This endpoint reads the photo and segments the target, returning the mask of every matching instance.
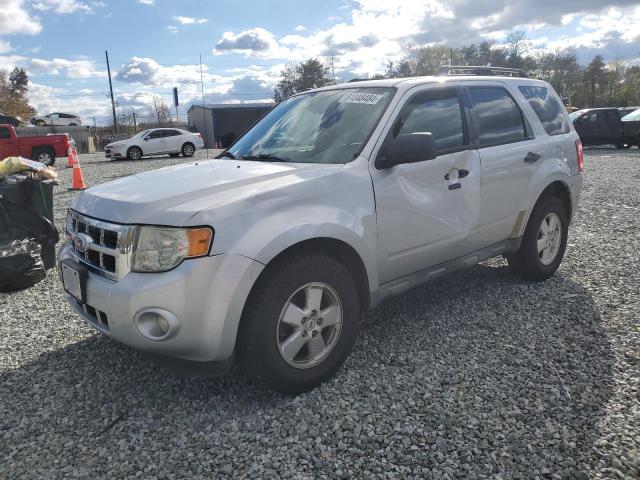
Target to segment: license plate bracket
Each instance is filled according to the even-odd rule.
[[[88,275],[87,268],[69,259],[63,259],[60,264],[64,290],[82,303],[86,303],[86,279]]]

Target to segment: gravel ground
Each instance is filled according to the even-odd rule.
[[[163,370],[129,349],[93,332],[64,303],[58,276],[52,270],[44,281],[28,291],[0,295],[0,478],[343,478],[408,477],[434,479],[475,478],[640,478],[640,253],[640,151],[587,150],[585,186],[564,262],[556,275],[545,283],[531,284],[511,276],[500,258],[389,300],[365,317],[360,338],[351,356],[335,378],[316,390],[297,397],[283,397],[248,384],[237,371],[217,379],[184,378]],[[82,156],[83,172],[88,185],[184,160],[167,158],[110,164],[97,156]],[[61,186],[55,191],[56,223],[62,228],[66,208],[76,193],[67,193],[70,171],[59,167]]]

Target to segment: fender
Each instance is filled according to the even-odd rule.
[[[512,234],[512,238],[517,238],[522,236],[534,207],[544,190],[550,185],[555,182],[561,182],[571,193],[573,184],[570,167],[561,159],[553,158],[546,161],[536,170],[529,183],[529,195],[524,197],[521,206],[520,213],[516,221]]]

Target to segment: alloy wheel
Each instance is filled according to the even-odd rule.
[[[538,232],[537,247],[538,255],[540,260],[543,265],[550,265],[555,259],[559,251],[562,239],[562,226],[560,218],[556,213],[549,213],[542,221]]]
[[[290,296],[281,312],[278,322],[276,337],[280,354],[287,364],[299,369],[305,369],[313,367],[320,363],[329,355],[336,345],[341,331],[343,319],[343,309],[339,297],[334,289],[326,283],[314,282],[302,286]]]

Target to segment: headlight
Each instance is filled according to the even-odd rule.
[[[132,260],[132,270],[139,272],[160,272],[170,270],[180,264],[184,259],[204,256],[208,254],[213,236],[213,231],[209,228],[177,228],[143,226],[139,227]]]

